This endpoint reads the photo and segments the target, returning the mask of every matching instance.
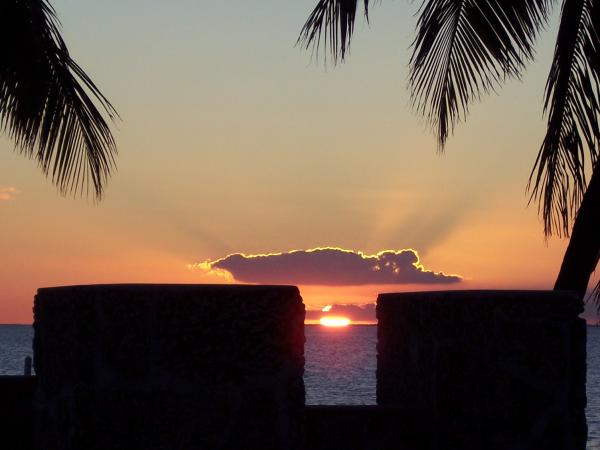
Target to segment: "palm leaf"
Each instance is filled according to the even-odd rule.
[[[598,282],[591,292],[590,294],[590,298],[588,300],[593,300],[597,307],[597,311],[600,312],[600,281],[598,281]]]
[[[349,48],[350,42],[353,34],[358,0],[320,0],[308,18],[301,31],[298,40],[298,44],[307,49],[312,47],[314,53],[318,58],[319,48],[322,42],[333,58],[334,62],[343,61]],[[365,16],[368,21],[369,0],[364,0],[364,10]]]
[[[0,28],[1,55],[0,66],[0,128],[14,140],[17,151],[36,160],[45,174],[51,177],[61,193],[71,192],[83,194],[92,191],[98,199],[101,195],[105,184],[113,168],[116,151],[115,142],[101,109],[111,120],[118,116],[112,106],[82,69],[70,56],[60,33],[59,24],[54,11],[46,0],[6,0],[0,4],[0,16],[3,22]]]
[[[443,149],[446,140],[456,124],[466,117],[471,102],[500,85],[508,77],[519,77],[526,62],[533,57],[532,47],[536,36],[547,20],[551,0],[429,0],[423,2],[419,14],[416,39],[413,44],[413,53],[410,63],[410,82],[412,102],[417,111],[425,116],[430,125],[437,130],[439,148]]]
[[[546,235],[556,234],[568,236],[571,223],[576,214],[587,186],[586,177],[586,160],[591,162],[593,168],[598,161],[600,136],[599,124],[600,116],[600,0],[567,0],[563,5],[560,25],[553,60],[546,87],[544,111],[548,114],[547,131],[530,178],[533,188],[532,197],[538,198],[544,222]]]

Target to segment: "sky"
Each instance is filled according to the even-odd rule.
[[[95,283],[165,283],[282,282],[299,285],[308,310],[331,305],[365,305],[374,302],[378,293],[438,289],[551,289],[567,242],[554,237],[546,241],[535,203],[528,206],[526,183],[545,130],[541,99],[556,33],[556,17],[540,38],[536,58],[521,81],[511,80],[498,93],[472,105],[467,122],[459,125],[440,156],[434,135],[410,106],[407,70],[419,2],[386,1],[372,8],[369,25],[360,17],[348,61],[334,68],[293,45],[316,0],[208,1],[103,0],[53,0],[70,52],[116,107],[122,119],[113,127],[119,150],[118,165],[102,201],[60,196],[34,163],[16,154],[6,135],[0,138],[0,323],[32,323],[32,299],[38,287]],[[357,277],[335,277],[341,266]]]

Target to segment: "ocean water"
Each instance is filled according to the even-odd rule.
[[[24,372],[24,361],[27,356],[33,357],[32,342],[33,334],[33,330],[31,326],[17,325],[0,325],[0,375],[22,375]]]
[[[326,328],[318,326],[306,326],[305,365],[306,404],[375,404],[376,336],[376,326],[353,326],[345,328]],[[588,423],[588,450],[600,450],[600,327],[588,327],[587,391],[588,403],[586,411]],[[33,332],[31,326],[0,325],[0,375],[15,375],[23,373],[24,357],[33,355],[31,347]]]
[[[326,404],[330,405],[343,404],[376,404],[375,388],[376,384],[376,357],[377,327],[359,325],[341,328],[329,328],[318,325],[307,325],[305,329],[306,342],[305,347],[305,370],[306,404]]]

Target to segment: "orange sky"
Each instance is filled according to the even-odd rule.
[[[473,105],[469,118],[449,141],[444,157],[437,155],[435,138],[408,108],[407,67],[417,5],[390,1],[373,9],[370,29],[360,19],[349,62],[334,69],[310,63],[310,55],[293,47],[298,31],[315,0],[288,2],[265,0],[260,8],[240,0],[225,2],[183,2],[178,9],[158,0],[54,2],[72,53],[114,104],[124,120],[114,129],[119,149],[118,168],[100,205],[84,199],[61,198],[32,162],[16,155],[8,138],[0,138],[0,323],[31,323],[32,297],[38,287],[70,284],[131,282],[170,283],[220,282],[222,278],[190,269],[188,265],[237,253],[255,254],[330,246],[373,254],[386,249],[415,248],[426,269],[463,275],[464,281],[451,288],[551,288],[566,242],[555,238],[545,243],[535,205],[527,208],[526,182],[543,135],[542,96],[556,26],[542,36],[537,57],[522,82],[509,82],[500,94]],[[382,291],[449,288],[444,285],[369,285],[361,286],[300,286],[308,307],[319,308],[332,303],[369,303]]]

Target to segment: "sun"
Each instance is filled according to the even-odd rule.
[[[331,327],[345,327],[350,325],[351,321],[348,317],[330,316],[325,316],[321,317],[319,321],[322,326]]]

